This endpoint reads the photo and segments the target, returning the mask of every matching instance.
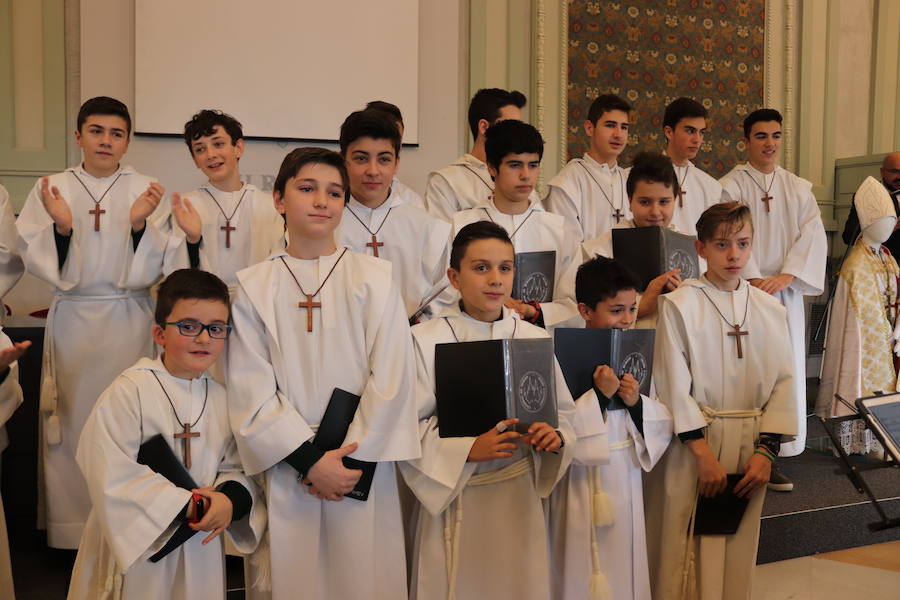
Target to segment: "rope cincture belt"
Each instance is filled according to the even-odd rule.
[[[459,539],[463,516],[462,497],[464,488],[459,493],[448,508],[444,515],[444,534],[445,558],[448,580],[447,600],[456,600],[456,585],[459,557]],[[465,487],[488,485],[510,480],[533,471],[533,458],[529,453],[527,456],[499,470],[490,472],[477,474],[470,477]]]

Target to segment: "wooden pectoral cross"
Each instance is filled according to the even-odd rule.
[[[372,234],[371,238],[371,242],[364,244],[368,247],[373,248],[373,252],[375,257],[379,257],[379,253],[378,248],[384,246],[384,244],[378,241],[376,235]]]
[[[196,437],[200,437],[200,432],[191,431],[191,425],[187,423],[182,423],[183,429],[182,433],[175,433],[174,438],[182,440],[183,450],[183,461],[186,468],[191,469],[191,452],[190,439]]]
[[[743,358],[741,339],[740,340],[741,336],[746,336],[750,332],[741,330],[741,326],[737,324],[733,324],[733,331],[727,333],[728,336],[733,336],[735,340],[737,347],[737,354],[738,358]]]
[[[769,202],[774,199],[766,191],[766,193],[761,199],[765,204],[767,213],[771,211],[770,210]]]
[[[226,220],[226,225],[221,227],[220,226],[220,230],[225,231],[226,235],[226,245],[225,243],[226,248],[230,248],[230,236],[231,232],[237,229],[230,224],[230,220]]]
[[[620,221],[625,215],[621,212],[619,208],[616,208],[614,214],[613,212],[613,216],[616,220],[617,225]]]
[[[313,329],[313,318],[312,308],[321,308],[321,303],[312,301],[313,295],[305,294],[306,298],[306,302],[299,302],[298,307],[306,309],[307,313],[307,331],[312,333]]]
[[[684,188],[680,188],[679,191],[679,208],[683,207],[684,201],[684,195],[686,194],[686,190]]]
[[[100,215],[105,214],[105,210],[101,209],[99,203],[95,203],[95,206],[93,210],[89,210],[88,213],[94,216],[94,232],[100,231]]]

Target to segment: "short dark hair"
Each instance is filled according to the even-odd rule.
[[[126,123],[128,136],[130,136],[132,127],[132,121],[127,106],[117,99],[105,96],[100,96],[89,99],[82,104],[77,115],[76,128],[80,132],[87,118],[93,115],[111,115],[121,117]]]
[[[219,110],[209,109],[204,109],[195,114],[184,126],[184,140],[193,156],[192,142],[203,136],[211,136],[214,131],[214,127],[218,125],[230,136],[232,145],[236,144],[238,140],[243,139],[242,124],[232,116]]]
[[[229,316],[231,305],[228,287],[220,278],[213,274],[202,270],[184,268],[173,272],[158,286],[155,313],[155,322],[163,328],[178,300],[191,299],[221,301],[229,310]]]
[[[544,141],[539,131],[532,125],[517,120],[505,120],[496,123],[486,130],[485,141],[486,163],[498,169],[504,157],[511,154],[536,153],[542,159],[544,145]]]
[[[667,187],[672,188],[674,197],[678,195],[680,188],[676,173],[670,159],[664,155],[654,152],[641,152],[635,157],[626,182],[626,192],[629,199],[633,196],[638,182],[643,181],[653,183],[661,183]]]
[[[753,111],[744,119],[743,123],[744,137],[749,138],[753,125],[758,122],[769,122],[774,121],[780,124],[783,122],[782,116],[780,112],[774,109],[766,108]]]
[[[390,141],[395,151],[395,155],[399,156],[401,142],[401,138],[397,124],[389,114],[381,110],[368,109],[360,111],[356,111],[350,114],[341,125],[339,141],[341,154],[346,155],[347,150],[352,143],[361,138],[368,137],[376,140],[385,139]]]
[[[452,243],[450,259],[450,267],[459,271],[461,264],[463,258],[469,245],[473,242],[484,239],[496,239],[504,242],[513,247],[512,242],[506,230],[499,225],[490,221],[477,221],[462,227],[455,237]]]
[[[518,91],[509,91],[497,88],[486,88],[478,90],[471,100],[468,109],[468,121],[473,138],[477,138],[479,121],[484,119],[490,124],[494,124],[500,116],[500,111],[503,107],[511,105],[521,109],[526,105],[527,101],[525,95]]]
[[[696,224],[697,236],[699,241],[704,242],[714,239],[721,225],[726,225],[726,236],[741,229],[746,223],[753,229],[752,215],[748,206],[734,201],[714,204],[705,210],[701,215]]]
[[[282,162],[274,184],[274,191],[278,193],[283,197],[288,180],[296,176],[303,167],[308,164],[322,164],[334,167],[339,171],[345,195],[345,205],[350,199],[350,188],[349,177],[343,157],[334,151],[319,147],[304,147],[295,149],[286,155]]]
[[[402,113],[397,105],[381,100],[375,100],[367,103],[365,109],[368,110],[379,110],[392,116],[399,124],[403,124]]]
[[[599,302],[613,297],[621,291],[630,289],[639,290],[642,282],[630,270],[617,260],[601,256],[598,256],[585,262],[578,268],[576,276],[576,301],[585,304],[593,310]]]
[[[680,120],[687,118],[708,118],[708,111],[702,104],[693,99],[685,97],[680,97],[669,104],[665,110],[663,120],[663,127],[669,126],[674,130]]]
[[[632,108],[625,100],[618,96],[613,94],[604,94],[598,96],[590,105],[587,118],[591,123],[595,125],[601,116],[605,113],[614,110],[620,110],[630,115]]]

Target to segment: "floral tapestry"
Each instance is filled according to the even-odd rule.
[[[569,158],[581,156],[589,145],[582,127],[590,104],[598,94],[613,93],[625,98],[632,106],[630,140],[620,162],[629,165],[631,156],[642,150],[664,150],[666,141],[662,128],[663,111],[669,102],[681,96],[691,97],[702,103],[709,112],[707,136],[695,162],[716,179],[744,160],[741,123],[748,113],[762,106],[764,90],[763,70],[764,52],[765,0],[647,0],[601,1],[569,0],[568,113],[567,149]]]

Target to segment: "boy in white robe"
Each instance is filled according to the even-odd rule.
[[[690,235],[696,235],[696,221],[707,207],[715,203],[731,200],[719,182],[696,166],[693,162],[703,145],[703,141],[707,131],[708,112],[704,106],[691,98],[681,97],[671,102],[665,109],[663,120],[663,131],[667,141],[666,154],[672,161],[679,184],[676,207],[672,220],[673,225],[681,232]]]
[[[697,223],[697,251],[708,263],[703,278],[684,281],[679,288],[661,298],[654,359],[654,379],[660,398],[673,415],[675,438],[660,463],[645,478],[645,501],[652,594],[655,598],[673,599],[698,597],[704,600],[750,600],[761,514],[769,472],[782,439],[794,436],[797,432],[792,363],[784,308],[774,299],[740,278],[752,251],[753,230],[748,207],[730,201],[707,208]],[[709,498],[726,492],[728,473],[741,475],[732,492],[750,501],[735,534],[693,536],[693,516],[698,494]]]
[[[366,598],[390,600],[406,597],[407,584],[402,525],[394,462],[420,456],[413,387],[413,358],[407,318],[398,292],[391,280],[391,263],[335,245],[334,231],[342,217],[350,187],[344,160],[338,153],[319,148],[299,148],[286,155],[275,182],[276,209],[285,216],[290,241],[286,250],[238,273],[239,288],[232,312],[235,331],[228,353],[229,415],[246,472],[264,477],[267,492],[272,598]],[[361,397],[341,448],[326,451],[313,444],[314,434],[336,388]],[[367,501],[343,497],[353,490],[363,472],[343,465],[342,457],[377,463]]]
[[[8,444],[8,438],[4,425],[23,401],[22,389],[19,383],[19,377],[17,361],[31,344],[30,340],[14,344],[0,329],[0,454]],[[0,500],[0,597],[15,600],[12,570],[10,560],[5,517],[3,511],[2,497]]]
[[[275,210],[272,196],[241,180],[239,162],[245,150],[241,123],[231,116],[220,111],[206,109],[198,112],[185,125],[183,137],[196,167],[207,177],[208,181],[197,189],[182,195],[175,193],[172,197],[172,212],[179,229],[176,240],[166,252],[166,273],[178,268],[197,267],[215,274],[226,282],[233,294],[237,285],[236,272],[260,261],[284,246],[284,222]]]
[[[670,159],[655,153],[641,153],[636,156],[627,178],[626,189],[633,218],[622,221],[614,229],[655,226],[668,228],[683,234],[672,222],[679,190],[678,182]],[[636,327],[641,328],[656,328],[658,298],[662,293],[676,289],[682,281],[681,269],[672,269],[651,280],[638,299],[639,303]],[[608,231],[582,244],[582,259],[586,261],[596,256],[614,258],[612,232]],[[705,263],[699,258],[701,273],[705,268]]]
[[[737,166],[720,181],[732,199],[748,206],[752,215],[755,231],[753,254],[758,269],[745,275],[752,285],[776,297],[786,307],[795,374],[795,408],[799,421],[799,432],[794,441],[783,445],[781,456],[793,456],[801,453],[805,447],[807,403],[806,398],[805,335],[806,329],[803,296],[815,296],[823,294],[827,253],[827,240],[818,204],[812,192],[812,184],[776,165],[782,138],[781,114],[772,109],[760,109],[746,116],[743,125],[749,163]],[[790,491],[794,484],[774,468],[771,489],[778,491]]]
[[[531,199],[539,174],[544,142],[539,132],[531,125],[515,120],[505,120],[487,129],[485,145],[488,169],[495,186],[491,198],[470,209],[455,214],[453,218],[454,234],[458,233],[465,225],[478,221],[490,221],[504,227],[513,242],[515,253],[549,251],[555,252],[555,280],[552,284],[552,296],[549,302],[525,301],[521,298],[508,298],[505,306],[516,311],[524,320],[548,329],[563,325],[568,320],[577,318],[574,296],[574,276],[580,262],[577,235],[566,223],[563,217],[545,211],[539,202]]]
[[[415,320],[428,319],[444,302],[449,293],[446,276],[451,226],[409,203],[393,187],[392,182],[399,166],[401,137],[393,119],[383,111],[370,109],[349,114],[340,128],[340,146],[350,179],[350,198],[335,234],[337,243],[359,253],[381,258],[390,262],[395,285],[399,288],[407,316]]]
[[[543,422],[532,423],[525,435],[508,429],[518,421],[509,418],[478,437],[439,437],[435,402],[435,344],[495,339],[547,337],[546,331],[520,320],[517,314],[504,306],[514,274],[514,251],[505,230],[490,222],[477,222],[464,227],[454,240],[449,275],[452,285],[461,293],[460,305],[447,308],[439,317],[412,328],[417,372],[416,394],[422,443],[422,459],[400,463],[401,473],[421,503],[413,555],[410,598],[417,600],[487,598],[547,599],[550,595],[550,577],[546,541],[547,534],[541,499],[548,495],[572,459],[578,425],[573,422],[574,406],[554,358],[556,396],[559,414],[558,430]]]
[[[131,128],[129,111],[122,102],[104,96],[85,101],[78,114],[75,138],[82,151],[84,162],[63,172],[40,179],[30,193],[16,223],[20,252],[29,273],[55,287],[56,296],[50,307],[46,325],[41,390],[42,472],[43,484],[38,488],[46,505],[48,544],[55,548],[76,549],[90,508],[89,494],[75,460],[76,445],[83,425],[98,397],[116,376],[142,356],[150,356],[154,351],[149,332],[152,321],[152,303],[148,289],[162,276],[160,263],[150,259],[164,250],[170,238],[169,211],[162,201],[164,190],[160,184],[120,163],[128,147]],[[112,325],[129,335],[108,336],[101,345],[94,343],[96,332]]]
[[[390,116],[394,121],[397,127],[402,141],[405,128],[402,117],[402,113],[397,105],[385,101],[375,100],[367,103],[365,108],[368,110],[380,110]],[[425,204],[423,199],[417,192],[400,181],[396,173],[392,179],[391,189],[403,198],[407,203],[420,209],[425,210]]]
[[[0,301],[12,289],[22,276],[24,272],[24,264],[18,253],[17,231],[15,225],[16,219],[7,190],[0,184]],[[5,316],[5,310],[0,317]]]
[[[215,276],[202,271],[185,269],[174,272],[160,285],[152,338],[164,350],[160,359],[143,358],[123,372],[98,399],[79,441],[77,460],[87,481],[93,504],[75,563],[68,596],[69,600],[108,598],[144,600],[158,599],[225,598],[225,564],[221,532],[227,532],[239,551],[253,552],[265,528],[265,506],[255,482],[243,474],[228,420],[225,389],[205,372],[223,351],[229,330],[229,293],[226,285]],[[140,446],[159,434],[199,488],[185,490],[139,460]],[[160,558],[155,556],[169,539],[186,530],[212,532],[207,535],[193,535]]]
[[[596,414],[596,406],[601,406],[609,453],[602,465],[586,460],[577,452],[569,471],[550,497],[551,549],[554,577],[553,598],[577,600],[589,598],[613,598],[617,600],[640,600],[650,597],[641,471],[650,471],[663,454],[672,437],[672,417],[658,399],[640,394],[640,383],[628,372],[620,378],[608,365],[598,365],[594,373],[594,387],[575,401],[584,421]],[[609,329],[630,329],[636,322],[639,280],[616,260],[596,256],[578,268],[576,287],[579,311],[587,328]],[[610,590],[607,595],[600,594],[604,577]]]
[[[580,233],[582,241],[595,238],[631,216],[626,189],[627,170],[618,165],[619,157],[627,145],[631,106],[617,95],[605,94],[597,97],[589,107],[588,116],[583,125],[590,142],[589,149],[582,158],[574,158],[549,181],[549,191],[544,203],[548,210],[565,217]]]
[[[474,142],[470,152],[458,158],[445,168],[430,173],[426,184],[425,201],[427,212],[450,223],[456,212],[474,207],[489,198],[493,190],[493,183],[488,172],[484,144],[486,130],[498,121],[509,119],[522,120],[522,109],[526,103],[526,97],[520,92],[487,87],[478,91],[471,99],[468,110],[468,123]]]

